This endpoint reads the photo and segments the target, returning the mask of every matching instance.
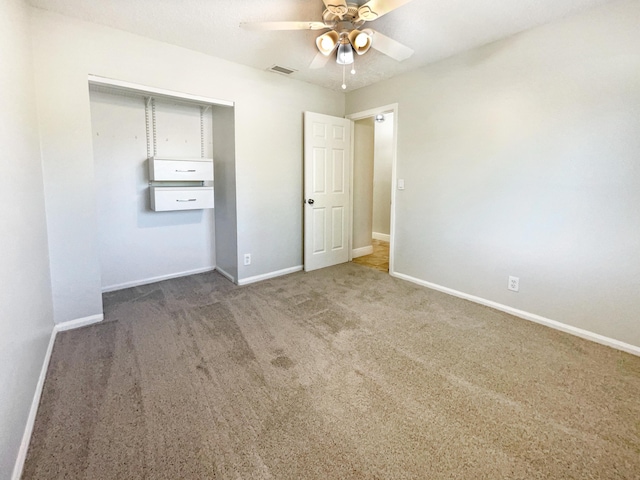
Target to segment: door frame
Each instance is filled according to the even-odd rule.
[[[381,113],[383,114],[394,113],[394,119],[392,141],[391,193],[390,220],[389,272],[392,276],[395,272],[394,267],[395,222],[395,212],[397,184],[396,176],[397,156],[398,109],[398,103],[394,103],[346,115],[345,118],[351,120],[351,141],[350,164],[350,184],[349,201],[351,210],[349,224],[349,262],[353,259],[352,253],[353,241],[353,209],[354,203],[353,199],[354,163],[355,127],[355,121],[371,117]]]

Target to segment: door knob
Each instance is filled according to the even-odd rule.
[[[309,203],[310,205],[314,204],[314,200],[313,199],[309,199],[308,201],[308,205]]]

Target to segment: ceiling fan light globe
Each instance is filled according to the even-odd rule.
[[[362,55],[368,51],[371,47],[372,43],[371,35],[364,31],[354,30],[349,33],[348,39],[355,51],[358,55]]]
[[[317,37],[316,40],[316,44],[318,49],[323,55],[327,56],[331,54],[334,50],[338,43],[339,38],[338,34],[334,31],[329,31],[324,34]]]
[[[355,37],[355,47],[361,48],[365,46],[369,40],[369,38],[366,33],[362,32]]]
[[[338,47],[336,62],[341,65],[349,65],[354,63],[353,49],[349,43],[344,44],[340,44]]]

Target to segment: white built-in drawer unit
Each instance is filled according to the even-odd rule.
[[[192,187],[171,187],[151,186],[150,193],[151,209],[155,211],[166,211],[181,210],[204,209],[214,208],[214,190],[212,186]]]
[[[176,158],[167,158],[151,157],[149,160],[149,176],[151,181],[214,181],[214,174],[213,159],[209,158],[196,159]]]

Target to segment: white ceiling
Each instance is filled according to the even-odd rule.
[[[291,77],[336,90],[340,90],[343,68],[331,61],[321,70],[312,70],[307,67],[316,54],[315,39],[322,31],[282,31],[258,32],[239,28],[240,22],[277,21],[285,20],[320,21],[324,6],[321,0],[28,0],[33,6],[141,35],[261,69],[266,69],[275,64],[297,70]],[[348,75],[347,91],[362,87],[453,55],[563,17],[610,0],[414,0],[383,17],[366,25],[412,48],[416,54],[403,62],[398,62],[372,49],[363,56],[356,56],[356,75]]]

